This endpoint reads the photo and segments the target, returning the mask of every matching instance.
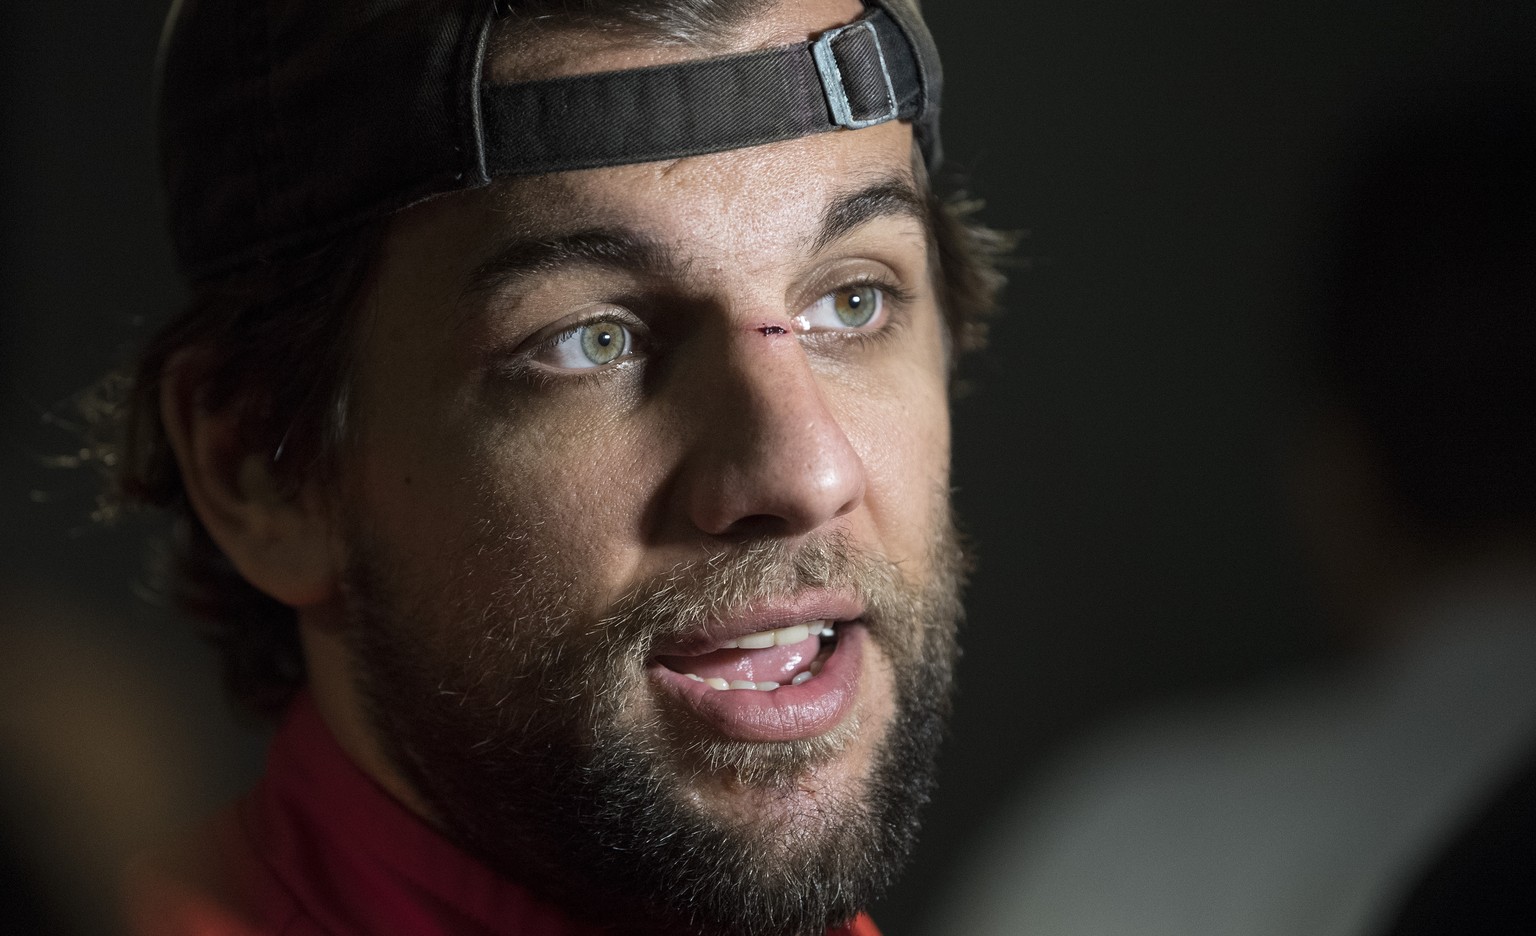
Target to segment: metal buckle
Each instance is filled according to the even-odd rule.
[[[811,44],[811,50],[835,124],[850,129],[858,129],[889,121],[898,117],[898,106],[891,77],[879,36],[872,21],[865,19],[848,25],[828,30]],[[835,40],[856,30],[866,30],[874,47],[884,83],[889,108],[886,112],[869,119],[853,118],[852,109],[832,45]]]

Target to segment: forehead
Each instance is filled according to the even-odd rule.
[[[437,199],[405,213],[394,224],[392,258],[405,258],[419,276],[423,262],[433,261],[439,285],[449,276],[463,284],[466,276],[499,245],[592,229],[632,231],[688,260],[692,269],[765,267],[804,255],[838,199],[867,188],[895,182],[917,193],[910,125],[894,122],[855,131],[834,131],[782,142],[676,160],[503,179],[487,188]],[[705,49],[637,34],[590,28],[539,26],[516,42],[497,42],[487,65],[493,81],[641,67],[797,42],[857,18],[864,8],[855,0],[785,0],[769,7]],[[911,232],[923,228],[909,216]]]
[[[590,232],[618,236],[654,245],[691,291],[777,292],[819,261],[828,232],[838,232],[830,256],[843,247],[857,251],[899,252],[914,263],[926,264],[928,233],[912,156],[912,133],[907,125],[895,122],[855,131],[837,131],[775,144],[669,162],[560,173],[502,181],[488,188],[435,200],[397,216],[389,232],[376,286],[387,318],[454,320],[477,303],[463,304],[496,281],[482,275],[518,249]],[[838,224],[839,211],[852,203],[851,223]]]
[[[441,234],[452,232],[455,240],[494,244],[592,230],[626,230],[704,263],[762,255],[808,253],[828,224],[828,213],[844,199],[872,189],[904,189],[917,204],[920,182],[915,178],[910,127],[893,123],[857,131],[840,131],[768,145],[678,160],[503,180],[490,188],[442,202],[436,211],[423,213],[420,220]],[[906,219],[914,230],[924,227],[915,211],[886,213]]]

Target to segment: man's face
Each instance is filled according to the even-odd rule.
[[[342,474],[350,644],[375,731],[390,758],[450,835],[494,865],[567,904],[722,932],[811,931],[860,909],[911,843],[910,815],[925,797],[939,719],[946,704],[962,557],[949,518],[945,343],[909,126],[893,123],[678,161],[545,175],[434,201],[403,214],[392,228],[362,328],[352,408],[359,428]],[[857,17],[858,5],[812,0],[779,5],[736,37],[736,49],[790,43]],[[699,54],[635,41],[541,62],[542,74],[630,67]]]

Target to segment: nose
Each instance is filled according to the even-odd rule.
[[[697,430],[679,477],[683,507],[694,528],[713,537],[796,536],[805,534],[858,508],[865,494],[865,467],[828,400],[822,383],[796,337],[784,330],[738,331],[718,367],[707,368],[690,392]]]

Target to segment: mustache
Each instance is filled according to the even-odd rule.
[[[849,536],[837,531],[796,543],[779,540],[760,540],[739,545],[694,561],[682,563],[636,584],[594,626],[594,637],[626,643],[643,653],[653,643],[686,637],[714,621],[752,606],[785,601],[809,589],[824,589],[849,594],[863,601],[869,621],[878,622],[899,582],[896,564],[879,554],[853,544]]]

